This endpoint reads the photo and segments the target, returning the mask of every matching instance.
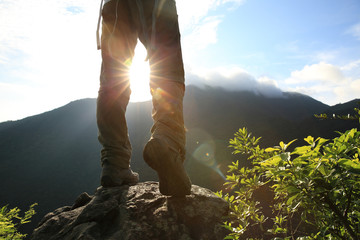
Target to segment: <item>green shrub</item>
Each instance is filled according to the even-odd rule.
[[[310,136],[304,139],[307,144],[290,151],[289,147],[295,140],[288,143],[280,142],[279,146],[271,147],[264,149],[259,146],[260,138],[252,137],[245,127],[236,133],[234,139],[230,139],[230,145],[234,150],[234,154],[245,154],[252,165],[251,167],[241,167],[238,161],[229,166],[226,184],[227,190],[216,193],[228,202],[230,207],[230,213],[224,226],[232,232],[225,239],[360,239],[360,164],[359,160],[360,150],[360,132],[355,129],[350,130],[331,140],[320,138],[315,139]],[[272,199],[265,199],[258,196],[261,191],[269,191]]]
[[[20,209],[16,207],[12,209],[8,209],[7,206],[0,208],[0,238],[1,240],[16,239],[16,240],[25,238],[27,234],[22,234],[18,232],[18,228],[22,225],[27,223],[30,222],[30,218],[36,213],[34,209],[34,207],[38,204],[34,203],[36,204],[31,205],[28,211],[25,212],[23,217],[19,216],[20,210]]]

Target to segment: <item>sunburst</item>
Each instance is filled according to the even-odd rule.
[[[148,61],[145,60],[147,53],[145,48],[141,44],[137,44],[135,51],[135,55],[130,69],[130,86],[132,91],[130,101],[133,102],[138,102],[147,101],[151,99],[150,89],[149,85],[150,73],[150,69]]]

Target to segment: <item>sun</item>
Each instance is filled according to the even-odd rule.
[[[149,83],[150,79],[150,70],[148,61],[145,60],[147,54],[146,50],[142,44],[137,44],[135,51],[135,55],[133,59],[132,64],[130,68],[130,86],[132,91],[130,99],[131,102],[141,102],[150,100],[151,98]]]

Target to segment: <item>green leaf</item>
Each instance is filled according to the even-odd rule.
[[[294,186],[288,186],[284,188],[289,192],[287,193],[291,193],[289,194],[300,192],[300,190]]]
[[[322,160],[320,159],[314,159],[316,164],[316,160],[318,160],[317,166],[310,171],[309,176],[311,176],[316,173],[316,172],[321,165],[322,164]]]
[[[295,150],[291,153],[294,154],[303,155],[308,152],[311,151],[311,146],[303,146],[299,147],[295,148]]]
[[[295,139],[286,144],[285,145],[283,149],[285,152],[286,150],[291,144],[297,140],[298,139]]]
[[[316,140],[318,142],[318,146],[321,146],[329,140],[327,139],[326,139],[318,137]]]
[[[281,141],[279,145],[280,145],[281,149],[284,150],[285,149],[285,145],[284,142]]]
[[[322,166],[319,166],[318,171],[324,176],[326,176],[327,175],[325,166],[324,165],[320,165]]]
[[[298,194],[296,194],[294,195],[289,198],[288,199],[286,203],[287,205],[291,205],[294,199],[295,200],[298,196]]]
[[[260,165],[263,166],[276,166],[282,161],[282,157],[281,159],[280,155],[276,155],[276,156],[270,158],[262,162],[260,162]]]
[[[280,149],[275,147],[270,147],[268,148],[267,149],[266,147],[265,152],[270,152],[268,153],[280,151]]]
[[[338,163],[342,166],[346,168],[353,173],[358,174],[360,174],[360,163],[358,162],[353,161],[350,159],[340,159]]]
[[[312,136],[308,136],[308,137],[304,139],[308,144],[312,145],[314,142],[314,138]]]

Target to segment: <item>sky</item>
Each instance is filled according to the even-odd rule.
[[[360,0],[177,0],[177,4],[187,85],[194,84],[200,86],[210,85],[232,90],[247,90],[270,97],[281,97],[284,91],[300,92],[329,105],[347,102],[360,96]],[[74,100],[85,98],[96,98],[99,84],[101,56],[96,47],[96,30],[101,0],[0,0],[0,122],[19,119],[48,111],[62,106]],[[146,52],[143,46],[139,43],[137,48],[132,71],[132,101],[141,101],[149,99],[148,88],[148,64],[144,61]]]

